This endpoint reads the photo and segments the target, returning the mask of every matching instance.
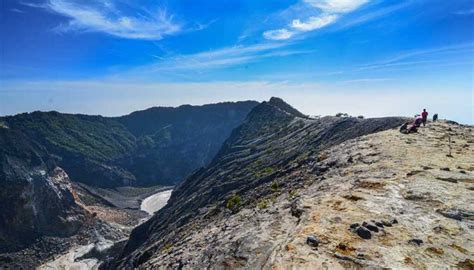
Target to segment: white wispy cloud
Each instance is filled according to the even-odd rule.
[[[461,10],[453,12],[453,14],[458,15],[473,15],[474,13],[474,8],[470,8],[472,9],[465,10]]]
[[[461,43],[463,44],[458,44],[426,49],[420,49],[402,52],[394,56],[381,61],[359,67],[358,70],[371,70],[391,67],[400,66],[409,66],[429,64],[440,64],[451,63],[451,60],[446,60],[440,59],[441,56],[447,54],[459,54],[463,55],[467,52],[471,52],[474,51],[474,43]],[[465,59],[471,61],[473,59]]]
[[[301,5],[312,11],[319,13],[318,15],[301,18],[293,18],[291,23],[287,24],[289,29],[285,28],[274,30],[268,30],[263,33],[263,38],[274,40],[286,40],[291,38],[299,33],[312,31],[326,27],[334,23],[345,14],[354,11],[370,1],[368,0],[302,0]]]
[[[276,40],[285,40],[300,36],[302,33],[314,31],[340,22],[337,27],[331,29],[336,31],[357,25],[386,16],[401,9],[409,6],[417,1],[411,0],[404,0],[394,4],[390,4],[386,6],[381,6],[380,2],[368,0],[301,0],[298,4],[291,6],[287,9],[275,15],[284,20],[291,21],[285,27],[274,30],[268,30],[263,32],[263,37],[267,39]],[[360,9],[367,5],[365,11],[347,18],[345,15]],[[456,14],[470,14],[468,10]]]
[[[15,8],[11,8],[10,11],[17,13],[27,13],[25,11]]]
[[[344,84],[348,84],[365,83],[383,82],[394,80],[393,78],[358,78],[360,79],[356,79],[340,81],[339,83]]]
[[[289,44],[275,43],[259,43],[261,44],[249,45],[241,45],[221,48],[210,51],[201,52],[193,54],[179,55],[173,55],[162,58],[156,63],[140,68],[139,72],[152,72],[161,71],[182,70],[199,71],[209,69],[221,68],[255,62],[265,58],[280,57],[299,54],[306,54],[314,51],[308,50],[300,50],[288,48]]]
[[[315,17],[310,17],[307,21],[303,22],[299,19],[297,19],[293,20],[291,24],[292,28],[302,31],[310,31],[318,29],[326,26],[332,23],[337,20],[338,16],[339,15],[321,15],[323,16]]]
[[[81,31],[102,32],[111,35],[123,38],[132,39],[159,40],[165,36],[175,34],[183,30],[181,25],[173,21],[173,16],[168,14],[164,9],[157,9],[153,11],[142,9],[138,11],[133,9],[128,10],[118,8],[113,1],[63,0],[49,0],[42,4],[26,4],[31,6],[44,8],[51,12],[55,13],[68,18],[67,22],[56,27],[55,30],[60,32]]]
[[[286,29],[278,29],[276,30],[271,30],[264,32],[263,36],[267,39],[272,40],[285,40],[291,38],[294,34],[294,33]]]
[[[341,25],[341,28],[348,28],[357,25],[386,16],[403,8],[410,6],[414,2],[412,1],[405,1],[396,4],[375,10],[376,11],[371,11],[356,17],[346,22]]]
[[[317,8],[326,13],[347,13],[357,9],[364,4],[365,4],[369,1],[367,0],[305,0],[305,2]]]

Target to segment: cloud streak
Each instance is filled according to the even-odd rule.
[[[301,4],[302,5],[311,12],[316,12],[318,15],[306,17],[307,18],[295,18],[288,24],[287,28],[284,28],[276,30],[268,30],[263,33],[263,37],[270,40],[286,40],[291,38],[300,33],[318,30],[334,23],[345,14],[356,10],[368,2],[370,0],[303,0]]]
[[[294,33],[285,29],[279,29],[275,30],[272,30],[264,32],[264,34],[263,34],[266,39],[273,40],[284,40],[288,39],[292,37]]]
[[[131,7],[123,8],[118,8],[114,1],[64,0],[49,0],[40,5],[34,4],[26,4],[35,7],[41,7],[49,11],[68,18],[67,22],[56,27],[55,30],[59,32],[84,31],[85,32],[100,32],[121,38],[132,39],[159,40],[166,36],[175,34],[183,30],[181,25],[174,22],[173,16],[168,14],[165,9],[158,9],[151,11],[143,9],[139,10],[135,10]]]
[[[158,62],[139,69],[138,72],[176,71],[198,71],[222,68],[256,62],[262,59],[277,57],[283,57],[291,55],[304,54],[312,53],[312,50],[298,50],[289,48],[289,44],[275,43],[260,43],[262,44],[249,45],[245,46],[241,45],[221,48],[215,50],[184,55],[173,55],[168,57],[162,58]]]
[[[327,13],[347,13],[353,11],[357,9],[368,2],[368,0],[305,0],[305,2],[312,6],[321,10],[322,12]]]
[[[307,21],[303,22],[302,23],[300,19],[294,19],[291,25],[292,27],[293,28],[300,31],[311,31],[322,28],[334,22],[338,19],[338,15],[323,15],[319,17],[310,17]]]
[[[359,67],[358,71],[367,70],[371,70],[380,69],[399,66],[412,66],[422,64],[433,64],[446,63],[445,60],[440,59],[440,56],[447,54],[462,54],[474,51],[474,43],[464,43],[462,44],[457,44],[453,45],[434,48],[426,49],[421,49],[403,52],[402,52],[397,55],[387,59],[374,63],[366,65]],[[437,57],[434,60],[433,57]]]
[[[454,15],[473,15],[474,13],[474,8],[466,10],[461,10],[453,12]]]

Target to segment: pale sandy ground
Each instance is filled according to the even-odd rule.
[[[142,201],[140,208],[141,210],[146,212],[150,215],[152,215],[157,211],[160,209],[165,206],[171,195],[172,191],[173,190],[168,190],[160,192],[148,197]]]
[[[77,270],[81,270],[98,269],[98,261],[94,259],[80,260],[82,261],[75,262],[75,259],[80,257],[90,251],[94,246],[94,244],[90,244],[85,246],[79,246],[72,249],[66,254],[60,256],[54,260],[43,265],[42,265],[37,269],[42,270],[53,270],[60,269]]]

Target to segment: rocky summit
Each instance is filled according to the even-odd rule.
[[[393,117],[387,118],[361,119],[349,117],[326,117],[312,119],[301,114],[279,99],[273,99],[255,107],[240,126],[234,130],[210,164],[192,174],[174,190],[168,204],[145,223],[134,229],[125,247],[111,256],[103,267],[130,269],[331,269],[354,268],[440,268],[447,267],[469,269],[473,268],[474,188],[474,139],[472,127],[450,122],[429,123],[415,134],[402,134],[397,129],[406,119]]]

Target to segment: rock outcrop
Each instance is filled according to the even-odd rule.
[[[46,150],[28,140],[22,133],[0,127],[0,164],[2,169],[0,175],[0,252],[9,251],[23,247],[41,236],[57,236],[64,237],[72,235],[79,230],[87,215],[86,211],[78,204],[78,199],[73,189],[68,176],[65,171],[55,165],[53,161],[48,160],[49,156]]]
[[[249,114],[243,124],[234,130],[212,162],[205,168],[199,170],[189,177],[175,189],[166,207],[161,210],[151,219],[134,230],[122,254],[106,266],[113,267],[172,267],[199,268],[240,267],[259,268],[266,264],[271,253],[275,251],[276,245],[268,237],[264,227],[255,228],[253,213],[258,209],[266,209],[278,199],[284,190],[293,197],[297,196],[298,190],[330,171],[343,165],[338,159],[327,162],[329,155],[322,151],[354,138],[399,126],[405,120],[401,118],[360,119],[352,118],[324,117],[320,119],[309,119],[279,99],[272,99],[255,107]],[[279,225],[295,226],[294,219],[299,220],[290,213],[290,219],[274,219]],[[311,164],[311,178],[304,179],[307,164]],[[289,232],[281,231],[281,235],[273,234],[282,241],[289,236]],[[267,212],[264,218],[270,223],[273,216]],[[291,209],[291,202],[285,209]],[[298,215],[305,215],[298,211]]]

